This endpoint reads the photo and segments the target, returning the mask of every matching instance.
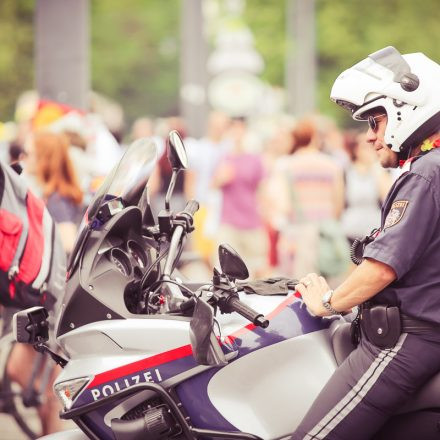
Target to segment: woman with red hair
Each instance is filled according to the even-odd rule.
[[[65,249],[68,254],[72,251],[77,231],[77,227],[82,209],[83,194],[68,153],[69,140],[63,135],[40,130],[29,137],[25,146],[26,155],[25,164],[25,173],[34,183],[33,188],[35,192],[42,196],[45,201],[49,212],[58,225]]]

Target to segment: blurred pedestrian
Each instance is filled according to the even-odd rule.
[[[263,152],[263,158],[266,170],[266,178],[262,185],[262,193],[261,195],[262,205],[266,207],[271,207],[273,198],[277,194],[272,193],[270,188],[273,177],[276,173],[277,163],[280,157],[285,157],[291,153],[293,146],[293,134],[294,122],[292,119],[280,118],[275,124],[264,145]],[[277,246],[278,248],[279,231],[276,226],[278,222],[276,217],[277,213],[270,209],[262,209],[262,214],[266,231],[268,238],[268,263],[271,268],[275,268],[279,265]]]
[[[155,121],[149,117],[143,116],[136,119],[133,123],[130,134],[130,141],[134,142],[135,141],[142,138],[151,138],[154,142],[156,146],[157,150],[157,154],[160,159],[165,150],[165,139],[168,133],[168,127],[164,130],[163,137],[155,132]]]
[[[87,123],[85,116],[75,111],[71,111],[55,121],[46,128],[52,132],[66,135],[69,142],[69,156],[73,164],[74,170],[80,184],[85,197],[86,202],[90,201],[92,197],[91,190],[93,180],[99,176],[98,166],[94,156],[90,151],[87,140],[91,136],[90,129]]]
[[[225,136],[226,131],[229,127],[230,119],[227,115],[220,112],[212,112],[209,116],[206,136],[197,141],[186,145],[189,164],[189,168],[185,173],[185,183],[188,198],[194,198],[200,203],[200,207],[194,218],[195,230],[192,234],[194,249],[210,267],[211,265],[211,258],[214,253],[216,241],[215,237],[217,233],[220,221],[221,197],[221,192],[212,186],[213,177],[220,160],[227,153],[229,143]]]
[[[43,197],[49,212],[58,224],[63,244],[67,254],[71,252],[76,238],[77,228],[83,209],[82,203],[83,195],[68,152],[69,142],[65,135],[39,131],[30,136],[27,140],[25,146],[26,157],[24,171],[29,180],[33,182],[32,189]]]
[[[234,118],[231,123],[229,133],[232,142],[231,149],[224,157],[220,163],[214,176],[213,186],[221,189],[222,195],[221,223],[217,238],[219,243],[228,243],[240,254],[248,266],[250,277],[260,277],[267,273],[267,257],[268,249],[267,236],[264,230],[259,204],[258,191],[265,174],[262,158],[260,154],[249,152],[246,144],[247,128],[247,121],[242,118]]]
[[[392,179],[387,170],[383,169],[378,162],[375,152],[367,142],[365,134],[358,134],[348,133],[346,136],[346,147],[352,161],[345,171],[345,199],[346,205],[341,219],[342,227],[346,236],[351,243],[357,238],[361,239],[370,233],[373,228],[380,224],[381,206],[392,184]]]
[[[327,116],[320,114],[314,114],[312,118],[316,124],[320,141],[320,150],[331,157],[344,169],[350,164],[350,158],[346,148],[344,133],[338,126],[334,120]]]
[[[154,132],[154,127],[152,119],[148,117],[144,116],[136,119],[132,125],[130,137],[133,140],[139,139],[145,137],[149,137],[153,136]]]
[[[275,173],[271,183],[272,203],[271,207],[276,223],[274,227],[278,229],[280,234],[278,244],[279,271],[285,275],[295,277],[305,273],[329,271],[334,268],[320,267],[320,255],[321,245],[325,244],[321,236],[321,228],[325,225],[332,225],[332,230],[338,227],[337,219],[341,216],[344,204],[344,189],[342,168],[335,160],[321,151],[322,143],[318,130],[315,119],[308,117],[298,122],[293,133],[294,141],[294,147],[291,155],[280,158],[275,169]]]

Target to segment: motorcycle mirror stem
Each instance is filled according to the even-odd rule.
[[[170,182],[165,198],[165,209],[166,211],[170,211],[170,200],[174,189],[178,174],[180,170],[181,169],[173,169],[171,178]]]

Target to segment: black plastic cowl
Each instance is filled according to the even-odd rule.
[[[111,428],[116,440],[142,440],[146,439],[153,440],[158,440],[167,438],[172,435],[175,428],[175,422],[165,406],[159,406],[161,407],[151,408],[144,413],[140,418],[132,420],[111,419]]]

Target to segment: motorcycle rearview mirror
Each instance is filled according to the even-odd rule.
[[[192,319],[190,323],[190,339],[194,358],[198,364],[202,365],[217,366],[222,366],[227,364],[226,358],[221,348],[213,329],[214,325],[214,316],[213,309],[207,302],[200,298],[197,298],[197,300]]]
[[[220,265],[222,272],[229,278],[233,279],[244,280],[249,277],[249,273],[246,265],[242,259],[239,255],[230,245],[226,244],[221,244],[218,249],[218,253]]]
[[[177,169],[179,170],[188,168],[188,163],[187,156],[184,144],[179,134],[175,129],[169,133],[168,140],[167,156],[172,169]]]
[[[175,129],[169,133],[168,137],[167,148],[167,157],[169,162],[172,169],[172,174],[170,182],[165,199],[165,208],[168,212],[170,208],[170,199],[176,182],[177,176],[180,170],[187,169],[188,163],[185,147],[183,142],[179,134]]]
[[[40,342],[45,342],[49,339],[48,332],[49,327],[48,320],[48,311],[43,307],[37,306],[23,310],[14,314],[13,319],[13,327],[14,337],[17,342],[23,343],[34,344]]]
[[[67,364],[66,360],[54,352],[45,344],[49,339],[49,331],[48,312],[44,307],[36,306],[21,311],[14,314],[12,323],[14,339],[20,343],[32,344],[35,350],[42,353],[46,353],[59,365],[64,368]]]

